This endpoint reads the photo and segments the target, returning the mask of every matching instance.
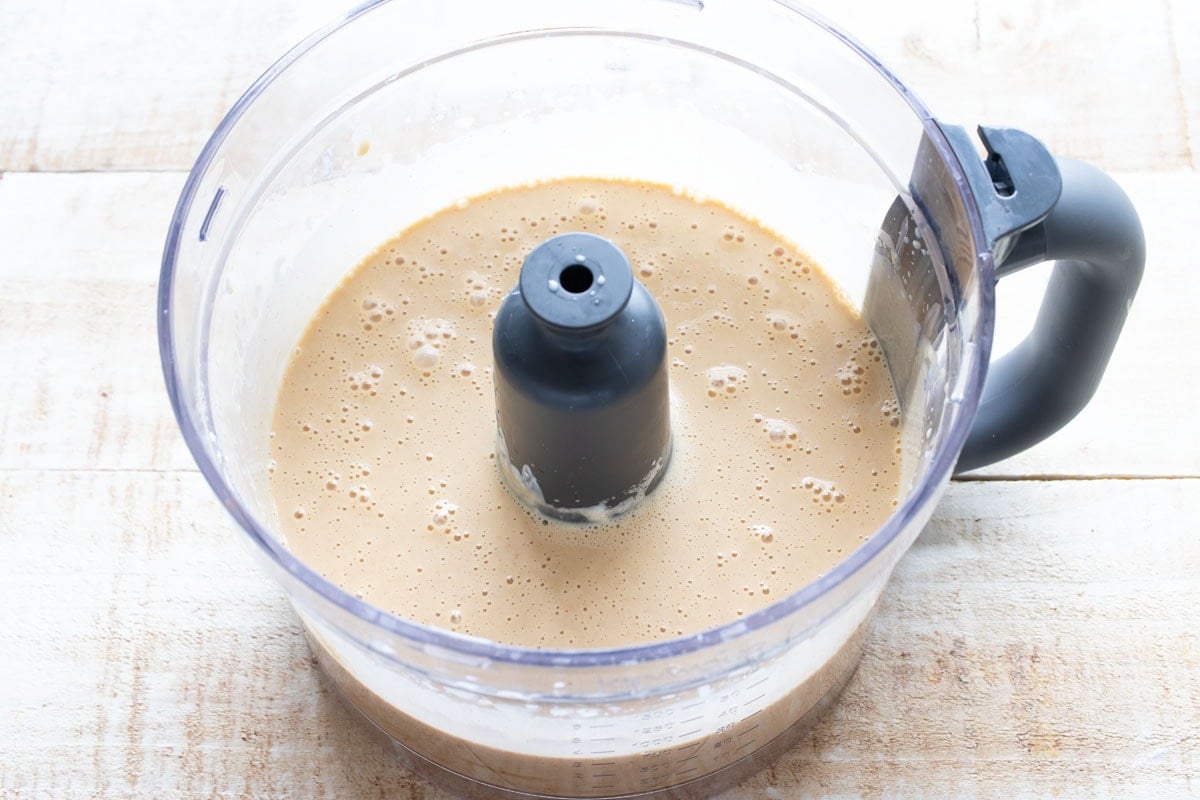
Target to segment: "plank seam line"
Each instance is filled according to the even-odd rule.
[[[1108,473],[1085,475],[1079,475],[1055,473],[1032,473],[1023,475],[999,475],[957,476],[952,479],[953,483],[996,482],[1061,482],[1104,481],[1187,481],[1200,479],[1200,475],[1178,474],[1138,474]]]
[[[112,467],[10,467],[0,466],[0,475],[18,475],[23,473],[70,474],[157,474],[164,475],[199,474],[198,468],[134,468]]]

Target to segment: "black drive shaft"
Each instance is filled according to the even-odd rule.
[[[671,455],[666,334],[663,316],[652,296],[635,278],[627,258],[611,241],[588,233],[566,233],[543,242],[525,258],[517,287],[503,300],[494,322],[493,347],[500,470],[510,489],[528,506],[549,517],[572,522],[605,522],[631,508],[660,482]]]

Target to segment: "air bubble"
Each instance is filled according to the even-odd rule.
[[[439,353],[435,348],[427,344],[423,344],[414,351],[413,357],[414,363],[417,367],[425,369],[431,368],[437,364],[439,359]]]
[[[741,388],[745,388],[748,384],[748,373],[742,368],[731,365],[720,365],[708,369],[705,374],[708,382],[708,395],[712,397],[733,395]]]
[[[798,429],[788,421],[782,419],[764,418],[762,428],[767,435],[769,443],[774,447],[785,448],[791,448],[795,446],[799,438]]]
[[[443,526],[450,522],[451,516],[458,511],[458,506],[445,500],[440,500],[435,506],[432,515],[432,524],[439,526]]]
[[[769,543],[773,541],[774,537],[774,530],[771,526],[764,524],[754,524],[749,527],[750,532],[764,543]]]
[[[837,370],[836,376],[842,390],[842,394],[848,396],[852,394],[861,393],[865,370],[853,357]]]

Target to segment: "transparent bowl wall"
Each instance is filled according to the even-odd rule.
[[[862,306],[884,216],[898,196],[912,208],[906,189],[923,135],[961,183],[955,162],[919,102],[855,43],[805,11],[767,0],[645,0],[488,2],[392,0],[364,7],[298,45],[249,90],[220,125],[189,178],[170,229],[161,284],[160,337],[168,388],[184,435],[205,475],[262,564],[287,591],[326,670],[346,696],[382,730],[453,779],[521,793],[582,797],[617,796],[730,776],[836,692],[855,668],[865,624],[895,563],[922,528],[949,477],[975,407],[991,330],[991,300],[976,272],[989,267],[973,204],[965,197],[969,259],[952,281],[941,264],[940,247],[915,214],[941,304],[920,320],[897,298],[913,339],[884,349],[913,355],[897,374],[903,410],[904,496],[894,515],[864,545],[820,580],[750,616],[695,636],[619,650],[538,651],[502,645],[408,622],[355,599],[295,559],[280,536],[266,477],[271,412],[287,360],[312,314],[352,267],[401,228],[464,196],[544,178],[601,175],[659,181],[720,199],[786,235],[821,262],[851,301]]]

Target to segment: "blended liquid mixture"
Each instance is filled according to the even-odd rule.
[[[271,484],[289,548],[326,577],[375,605],[405,618],[509,644],[548,648],[618,647],[677,637],[729,622],[778,600],[828,571],[881,524],[897,502],[900,414],[878,342],[818,267],[791,243],[730,209],[660,185],[613,180],[571,179],[503,190],[464,201],[410,227],[371,256],[336,290],[310,324],[285,374],[273,423]],[[661,486],[634,510],[607,525],[583,526],[552,522],[526,509],[504,488],[497,466],[491,344],[493,313],[515,285],[525,254],[551,235],[573,231],[592,232],[614,241],[660,306],[667,323],[674,456]]]

